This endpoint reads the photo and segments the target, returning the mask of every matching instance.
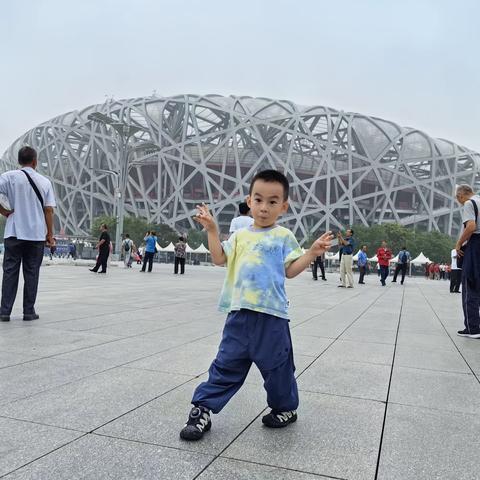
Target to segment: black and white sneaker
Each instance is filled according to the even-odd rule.
[[[285,427],[291,423],[295,422],[297,419],[297,415],[296,410],[280,412],[276,412],[272,409],[271,412],[262,418],[262,423],[266,426],[270,428],[281,428]]]
[[[476,339],[480,339],[480,329],[479,331],[473,330],[469,331],[466,329],[460,331],[459,332],[458,330],[457,335]]]
[[[180,433],[180,437],[185,440],[192,441],[200,440],[203,436],[205,432],[209,431],[211,427],[210,413],[208,409],[204,407],[200,406],[198,407],[193,407],[190,412],[187,422],[183,428]]]

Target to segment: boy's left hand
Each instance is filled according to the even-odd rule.
[[[309,249],[311,253],[315,255],[315,257],[322,255],[326,251],[330,250],[333,237],[332,232],[328,231],[318,238],[312,245]]]

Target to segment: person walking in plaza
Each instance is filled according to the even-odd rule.
[[[96,248],[99,252],[97,258],[96,265],[89,271],[96,273],[105,274],[107,271],[108,258],[110,253],[110,247],[111,241],[110,236],[108,232],[108,227],[105,223],[100,226],[100,231],[101,233]],[[100,273],[98,271],[101,266]]]
[[[70,257],[74,260],[76,260],[77,256],[76,247],[75,243],[72,241],[71,241],[68,246],[68,257]]]
[[[127,268],[131,268],[132,264],[132,257],[134,250],[135,246],[128,233],[126,235],[125,233],[125,238],[122,243],[122,250],[124,257],[124,267]]]
[[[408,266],[411,258],[410,252],[409,252],[404,245],[398,254],[398,259],[393,278],[392,283],[396,283],[399,272],[401,272],[401,284],[403,285]]]
[[[340,261],[340,278],[341,284],[337,287],[346,288],[353,288],[354,284],[353,277],[353,251],[355,244],[353,236],[354,233],[352,229],[348,229],[346,232],[345,237],[342,236],[341,232],[338,232],[337,236],[340,249],[341,260]]]
[[[391,257],[392,259],[392,254],[391,250],[387,246],[387,241],[382,241],[381,247],[377,250],[376,254],[378,259],[378,264],[380,267],[380,281],[383,287],[386,285],[386,279],[389,274],[389,264]]]
[[[323,255],[316,257],[312,265],[312,270],[313,280],[316,281],[318,280],[318,268],[320,268],[322,280],[326,281],[324,262],[324,255]]]
[[[308,251],[304,254],[292,232],[286,228],[276,224],[278,217],[287,212],[289,185],[287,178],[279,172],[272,169],[257,173],[251,182],[248,200],[254,220],[253,226],[238,230],[226,241],[221,244],[218,228],[206,205],[199,206],[196,220],[207,230],[209,248],[214,264],[228,267],[220,300],[220,309],[228,314],[217,355],[210,367],[208,379],[196,388],[191,402],[193,407],[179,436],[185,440],[199,440],[211,427],[210,412],[219,413],[244,382],[252,363],[256,364],[263,377],[270,412],[262,417],[262,423],[271,428],[285,427],[297,420],[298,394],[289,325],[288,302],[285,290],[285,277],[293,278],[303,272],[313,260],[330,248],[332,237],[329,231],[314,242]]]
[[[458,335],[473,338],[480,338],[480,223],[478,217],[478,213],[480,206],[480,196],[474,194],[473,189],[468,185],[460,185],[456,191],[456,198],[459,203],[463,205],[462,217],[463,223],[463,229],[456,244],[457,258],[457,266],[460,266],[462,270],[462,301],[465,329],[457,331]]]
[[[144,238],[145,244],[145,250],[141,272],[145,272],[147,263],[148,263],[148,273],[152,272],[153,265],[153,261],[156,250],[157,239],[155,231],[149,231]]]
[[[461,268],[458,267],[457,260],[457,251],[454,247],[451,252],[451,260],[450,283],[450,293],[460,293],[459,289],[461,282]]]
[[[241,228],[245,228],[251,226],[254,222],[253,218],[249,215],[250,209],[246,202],[241,202],[239,205],[239,215],[231,220],[229,231],[231,234],[240,229]]]
[[[365,284],[364,279],[366,272],[368,262],[367,251],[367,246],[365,245],[364,244],[358,254],[357,260],[357,264],[359,269],[359,284]]]
[[[23,320],[27,321],[39,319],[39,315],[35,312],[35,305],[38,287],[40,268],[43,258],[45,245],[50,246],[54,245],[53,229],[55,200],[54,192],[50,180],[36,172],[37,162],[37,153],[33,148],[26,146],[20,149],[18,153],[18,161],[20,169],[7,172],[0,175],[0,194],[4,195],[8,201],[10,208],[0,207],[0,213],[7,217],[4,234],[4,248],[2,292],[0,311],[0,321],[9,322],[18,289],[20,264],[22,268],[24,281],[23,298]]]
[[[180,240],[175,244],[174,251],[175,258],[174,261],[174,274],[178,274],[178,268],[180,264],[180,274],[184,274],[185,270],[186,245],[184,237],[180,236],[178,240]]]

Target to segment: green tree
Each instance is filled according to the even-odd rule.
[[[199,247],[202,243],[208,248],[208,236],[206,231],[204,231],[197,229],[193,229],[193,228],[187,231],[187,241],[190,247],[194,249]]]

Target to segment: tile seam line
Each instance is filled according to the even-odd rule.
[[[297,379],[322,355],[331,347],[345,331],[349,328],[374,304],[383,296],[387,293],[387,291],[383,291],[373,299],[363,311],[342,331],[340,335],[336,337],[332,343],[324,350],[303,370],[299,374],[296,378]],[[268,409],[264,408],[260,413],[253,418],[221,451],[216,455],[213,460],[206,465],[192,480],[196,480],[200,475],[208,469],[210,465],[228,449],[249,427]]]
[[[429,301],[424,292],[420,286],[420,290],[425,300],[438,321],[441,325],[445,332],[448,337],[453,344],[455,348],[460,355],[478,383],[480,384],[480,379],[467,360],[462,352],[458,346],[454,341],[451,335],[443,323],[435,310]]]
[[[342,477],[333,476],[326,474],[321,474],[305,470],[302,470],[285,467],[280,467],[280,466],[267,463],[256,462],[251,460],[246,460],[228,456],[226,455],[221,455],[216,459],[226,459],[244,463],[261,466],[265,466],[275,468],[282,470],[300,473],[319,477],[321,479],[323,478],[333,480],[349,480]]]
[[[382,451],[383,441],[385,430],[388,408],[391,387],[392,381],[395,362],[396,351],[397,347],[401,321],[403,306],[405,298],[405,287],[403,287],[402,292],[402,299],[398,316],[398,320],[393,353],[387,392],[385,404],[384,413],[379,443],[377,459],[374,480],[378,480],[379,470],[381,458]]]

